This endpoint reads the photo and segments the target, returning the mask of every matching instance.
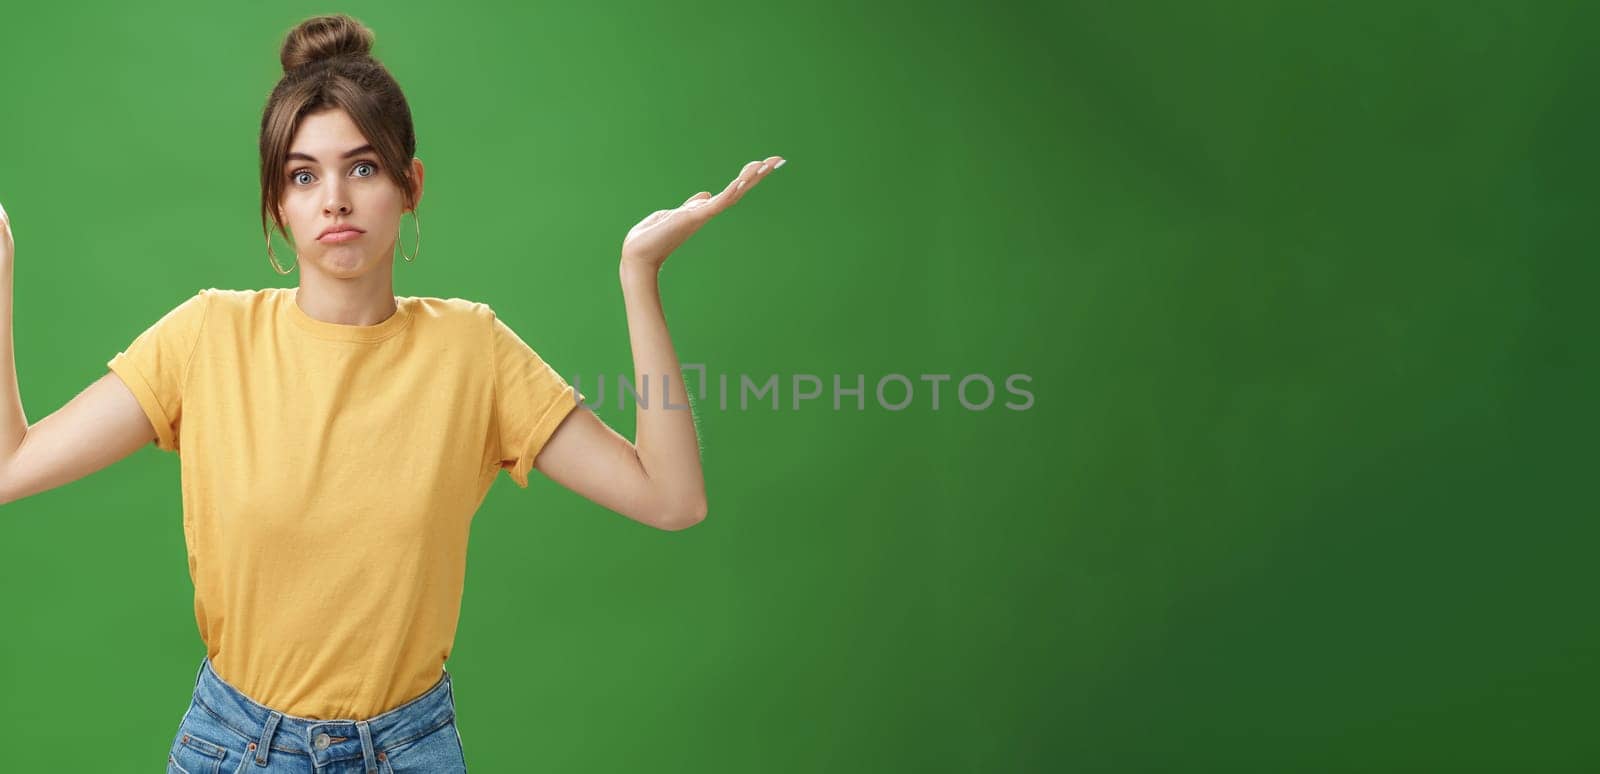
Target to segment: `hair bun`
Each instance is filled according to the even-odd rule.
[[[369,57],[375,37],[373,32],[359,21],[345,14],[313,16],[301,22],[287,34],[280,52],[280,58],[285,73],[316,62],[341,56],[358,58]]]

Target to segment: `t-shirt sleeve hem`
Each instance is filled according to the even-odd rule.
[[[520,446],[520,453],[513,465],[507,468],[509,475],[518,486],[525,489],[529,486],[528,475],[538,454],[563,420],[577,405],[577,395],[574,386],[568,385],[537,421]]]
[[[177,452],[177,440],[172,428],[172,424],[155,392],[133,361],[125,353],[119,353],[107,362],[107,367],[119,376],[134,395],[142,409],[153,426],[157,435],[155,442],[158,448],[167,451]]]

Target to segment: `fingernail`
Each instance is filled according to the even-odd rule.
[[[762,166],[758,168],[756,174],[763,174],[768,169],[767,165],[763,164]]]
[[[785,164],[787,160],[785,159],[779,159],[781,160],[774,165],[773,169],[781,168]]]
[[[744,182],[745,181],[741,180],[736,184],[736,190],[739,190],[743,188]]]

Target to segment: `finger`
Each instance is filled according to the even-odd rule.
[[[758,160],[747,163],[740,172],[722,191],[717,194],[713,213],[720,212],[738,201],[742,196],[744,189],[748,188],[757,169],[761,166],[761,162]]]
[[[769,174],[784,160],[778,156],[771,156],[761,161],[758,167],[750,173],[750,178],[739,191],[738,198],[740,198]]]
[[[781,156],[772,156],[765,159],[755,161],[747,164],[741,175],[742,180],[735,182],[735,191],[731,198],[730,205],[736,203],[768,174],[784,161]]]
[[[748,180],[752,174],[760,165],[760,161],[751,161],[742,167],[738,174],[719,195],[725,197],[733,197],[747,184]]]

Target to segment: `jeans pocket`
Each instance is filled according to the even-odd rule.
[[[169,752],[168,771],[175,774],[219,774],[223,761],[228,755],[225,747],[200,736],[190,730],[182,730],[173,749]]]
[[[421,737],[385,751],[380,763],[380,774],[465,774],[466,770],[461,745],[454,717]]]

